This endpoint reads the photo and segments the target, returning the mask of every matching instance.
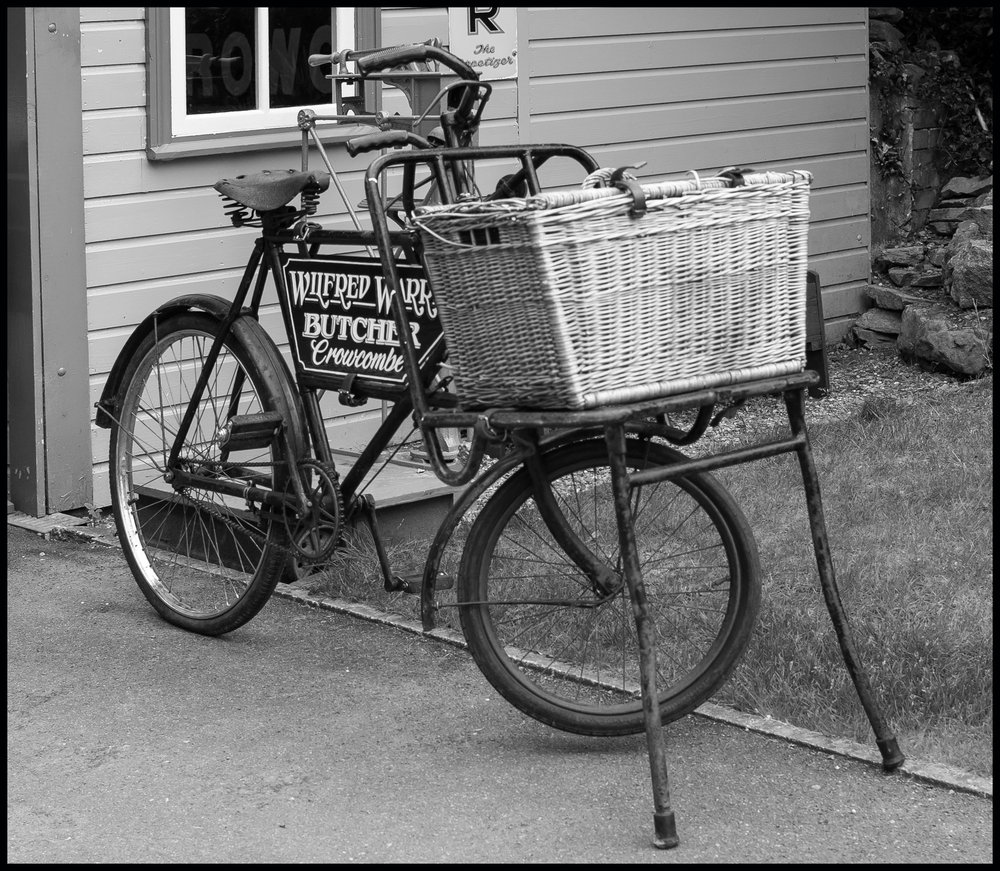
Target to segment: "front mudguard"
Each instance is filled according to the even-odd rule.
[[[477,500],[491,487],[505,475],[523,466],[526,454],[516,450],[498,461],[457,494],[452,506],[439,527],[429,548],[422,575],[421,600],[422,631],[429,632],[434,630],[436,580],[440,570],[440,564],[452,536],[462,518]],[[595,427],[557,431],[539,440],[539,447],[543,452],[555,449],[571,443],[601,436],[603,431]]]
[[[156,328],[157,323],[180,312],[195,310],[207,313],[222,323],[230,313],[232,303],[220,297],[206,294],[191,294],[174,298],[160,306],[142,321],[128,338],[111,369],[100,399],[96,404],[95,424],[103,428],[111,428],[117,421],[124,375],[139,346]],[[231,332],[253,355],[257,364],[265,373],[270,370],[279,382],[286,409],[286,430],[293,456],[303,456],[307,442],[305,420],[301,401],[290,372],[273,340],[248,309],[243,309],[231,325]]]

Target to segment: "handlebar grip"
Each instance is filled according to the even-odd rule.
[[[405,130],[393,130],[391,131],[382,131],[348,139],[345,143],[346,150],[351,157],[366,152],[383,148],[392,148],[413,145],[419,148],[430,148],[430,143],[424,138]]]
[[[416,44],[390,48],[370,53],[356,59],[358,72],[363,75],[415,62],[438,61],[446,66],[463,79],[478,81],[480,76],[466,63],[448,51],[434,45]]]
[[[337,64],[349,62],[358,53],[348,49],[331,54],[313,54],[308,56],[307,62],[310,67],[314,67],[321,66],[325,64]]]

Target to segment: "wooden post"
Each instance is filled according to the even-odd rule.
[[[83,202],[82,103],[79,7],[29,7],[8,9],[8,423],[9,497],[19,511],[36,516],[86,506],[92,499],[92,471]]]

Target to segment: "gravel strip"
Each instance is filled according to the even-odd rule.
[[[928,393],[964,389],[966,382],[945,372],[929,371],[903,361],[894,349],[878,350],[837,345],[828,349],[829,393],[823,398],[808,398],[806,406],[806,425],[850,418],[869,401],[884,400],[902,404],[919,403]],[[709,430],[700,442],[688,451],[698,453],[698,446],[717,450],[722,446],[746,441],[768,432],[776,425],[787,426],[787,415],[780,395],[754,398],[735,417],[722,420],[718,426]],[[992,372],[987,377],[992,381]]]

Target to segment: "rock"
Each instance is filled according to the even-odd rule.
[[[874,306],[859,317],[847,335],[853,345],[879,350],[891,347],[908,360],[961,377],[976,376],[992,366],[992,176],[980,178],[953,178],[939,191],[927,188],[928,224],[909,239],[874,255],[872,269],[889,279],[883,283],[869,283],[864,290]]]
[[[968,208],[963,211],[960,217],[960,222],[965,222],[970,221],[974,222],[980,231],[980,234],[986,239],[992,240],[993,234],[993,225],[992,204],[981,206]]]
[[[965,206],[957,208],[936,208],[931,210],[927,218],[933,222],[954,222],[956,225],[962,218],[963,213],[968,210]]]
[[[909,288],[905,291],[894,287],[869,284],[866,289],[866,293],[876,306],[882,309],[901,312],[908,305],[930,301],[930,294],[923,294],[911,292]]]
[[[950,236],[954,231],[956,226],[954,222],[930,222],[927,226],[940,236]]]
[[[949,260],[958,249],[963,242],[981,237],[982,233],[977,223],[971,220],[961,222],[956,228],[951,240],[945,249],[945,263]]]
[[[893,267],[888,270],[888,277],[896,287],[904,287],[913,284],[916,279],[920,274],[919,270],[911,267]]]
[[[941,190],[942,199],[954,197],[963,198],[976,196],[992,189],[992,175],[985,177],[968,178],[964,177],[956,177],[947,182]]]
[[[901,314],[895,311],[886,310],[879,308],[871,308],[862,314],[855,323],[855,328],[873,331],[894,336],[898,335],[901,330]]]
[[[923,261],[925,253],[924,245],[912,245],[885,249],[876,260],[876,267],[882,271],[891,266],[914,266],[919,264]]]
[[[926,75],[926,69],[919,64],[910,62],[903,62],[903,72],[905,80],[911,89],[915,89]]]
[[[951,198],[940,200],[936,205],[940,208],[966,208],[972,205],[975,198]]]
[[[991,241],[980,239],[971,239],[960,244],[949,259],[948,266],[950,289],[950,295],[960,308],[992,308],[993,290],[993,246]]]
[[[943,285],[943,271],[938,268],[926,266],[922,268],[891,267],[888,272],[888,277],[896,287],[939,287]]]
[[[883,21],[893,24],[897,23],[903,19],[904,13],[902,9],[894,7],[868,7],[869,19]]]
[[[878,332],[861,328],[853,327],[854,346],[859,347],[877,349],[888,349],[896,347],[897,341],[897,335]]]
[[[944,304],[925,303],[907,307],[902,314],[901,328],[896,345],[901,356],[910,361],[920,361],[945,368],[960,375],[979,376],[991,365],[993,332],[992,312],[959,311]]]
[[[869,42],[880,42],[885,44],[892,51],[902,50],[904,42],[901,32],[890,23],[885,20],[869,20]]]
[[[927,52],[927,57],[932,63],[943,66],[950,66],[957,69],[961,67],[960,59],[957,53],[951,50],[938,48]]]
[[[941,268],[944,266],[946,259],[946,249],[937,247],[935,247],[928,252],[927,258],[927,262],[936,267]],[[962,227],[961,223],[958,227]],[[958,230],[956,227],[956,234]]]
[[[927,288],[934,287],[941,287],[944,281],[943,276],[943,270],[939,268],[925,267],[911,283],[910,286]]]

